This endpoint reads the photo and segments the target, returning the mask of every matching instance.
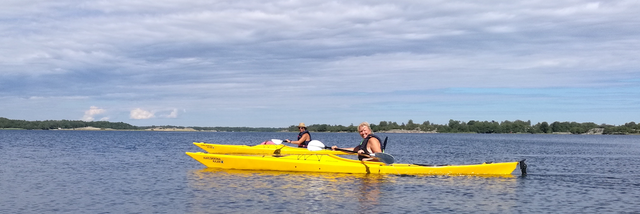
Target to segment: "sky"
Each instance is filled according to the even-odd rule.
[[[539,1],[453,1],[431,0],[362,1],[290,0],[277,1],[193,0],[94,0],[2,0],[0,6],[0,117],[21,120],[77,120],[123,122],[138,126],[160,125],[199,126],[287,127],[302,122],[306,124],[356,125],[364,121],[377,124],[382,121],[447,124],[450,119],[461,121],[482,121],[529,120],[533,123],[563,121],[617,125],[640,120],[640,0],[589,1],[575,0]]]

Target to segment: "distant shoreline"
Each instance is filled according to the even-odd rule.
[[[138,129],[117,129],[107,128],[85,127],[80,128],[64,129],[48,129],[51,131],[142,131],[165,132],[237,132],[235,131],[229,131],[207,130],[198,130],[191,128],[168,128],[160,127],[156,128]],[[408,130],[397,129],[392,130],[382,131],[378,131],[375,133],[408,134],[488,134],[486,133],[467,132],[451,133],[441,133],[434,131]],[[573,134],[570,132],[537,133],[488,133],[491,134],[533,134],[556,135],[604,135],[601,130],[597,130],[597,131],[580,134]],[[30,129],[14,128],[0,128],[0,130],[28,130]],[[320,133],[356,133],[354,132],[317,132]],[[640,135],[638,134],[632,134],[629,133],[625,134],[606,134],[609,135]],[[296,133],[284,129],[276,132],[285,132]]]
[[[377,124],[369,124],[373,132],[380,133],[482,133],[486,134],[497,133],[507,134],[511,133],[550,134],[572,134],[613,135],[640,134],[640,125],[633,122],[626,123],[618,126],[588,122],[580,123],[567,121],[563,122],[556,121],[552,123],[542,122],[533,125],[530,120],[526,121],[518,120],[512,121],[506,120],[501,122],[495,121],[479,121],[471,120],[467,122],[454,120],[450,120],[448,124],[434,124],[427,121],[419,124],[409,120],[406,124],[389,121],[381,121]],[[56,120],[36,121],[14,120],[0,117],[0,128],[15,128],[29,130],[105,130],[140,131],[183,131],[191,132],[195,131],[216,132],[298,132],[297,126],[293,125],[286,127],[222,127],[174,126],[170,125],[158,126],[136,126],[122,122],[96,121],[84,121]],[[356,132],[357,127],[352,124],[348,126],[323,124],[313,124],[306,127],[309,132],[345,133]]]

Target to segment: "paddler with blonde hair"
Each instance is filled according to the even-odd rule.
[[[283,142],[291,143],[294,144],[298,145],[298,147],[306,148],[308,144],[311,140],[311,137],[309,131],[307,131],[307,128],[305,124],[304,123],[300,123],[298,126],[299,131],[300,131],[298,135],[298,140],[296,141],[292,141],[288,139],[284,140]]]
[[[351,150],[359,154],[363,154],[370,155],[376,153],[382,153],[381,140],[378,136],[374,135],[370,127],[369,123],[363,121],[358,127],[358,131],[360,135],[363,139],[359,145],[355,147],[351,148],[342,148],[345,150]],[[362,158],[365,156],[359,156],[359,160],[369,160],[372,158]],[[332,150],[340,149],[336,146],[331,146]]]

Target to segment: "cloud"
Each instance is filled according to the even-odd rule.
[[[169,114],[164,117],[169,118],[177,118],[178,116],[178,111],[177,109],[173,109]]]
[[[131,110],[130,115],[130,119],[134,119],[138,120],[143,119],[148,119],[153,118],[155,117],[153,112],[147,111],[140,108],[136,108],[136,109]]]
[[[92,121],[94,120],[94,116],[102,114],[103,114],[107,111],[104,109],[102,109],[95,106],[91,106],[89,110],[86,110],[84,115],[82,119],[84,121]]]
[[[159,118],[177,118],[178,116],[178,109],[175,108],[171,110],[161,110],[156,112]]]

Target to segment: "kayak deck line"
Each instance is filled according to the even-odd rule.
[[[204,165],[210,168],[228,169],[251,170],[287,171],[298,172],[325,172],[340,173],[363,174],[423,174],[438,175],[510,175],[520,163],[524,163],[524,160],[519,162],[487,163],[467,165],[425,166],[413,164],[406,164],[396,163],[388,165],[381,162],[372,162],[348,159],[329,154],[311,154],[289,155],[276,157],[269,155],[234,155],[185,152],[190,156]]]
[[[269,155],[273,154],[282,155],[310,154],[324,154],[347,155],[353,155],[353,154],[341,151],[324,150],[316,151],[311,151],[306,148],[293,147],[284,145],[256,145],[252,146],[248,145],[232,145],[216,144],[212,144],[201,142],[193,142],[193,144],[199,147],[205,151],[212,154],[260,154]]]

